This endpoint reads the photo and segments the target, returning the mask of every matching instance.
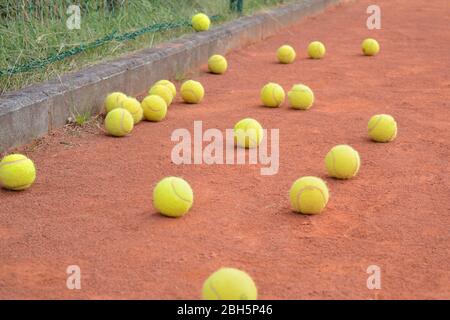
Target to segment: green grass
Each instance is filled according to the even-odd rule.
[[[221,22],[236,18],[236,14],[229,11],[229,0],[102,0],[92,1],[82,0],[78,1],[60,0],[1,0],[0,5],[0,70],[27,63],[35,59],[42,59],[104,37],[114,30],[119,34],[137,30],[143,27],[157,23],[189,20],[192,15],[198,12],[203,12],[209,15],[220,14],[223,18]],[[31,84],[55,78],[64,73],[78,70],[86,66],[109,60],[115,57],[143,48],[151,47],[160,42],[175,38],[194,31],[189,27],[182,27],[175,30],[143,34],[134,40],[122,41],[112,41],[94,49],[90,49],[76,55],[27,72],[4,76],[0,76],[0,95],[8,91],[22,88]],[[244,14],[248,15],[260,10],[282,3],[290,2],[294,0],[244,0]],[[68,30],[65,23],[69,16],[66,12],[68,5],[81,2],[81,28],[77,30]],[[115,2],[116,6],[111,7],[106,4]]]

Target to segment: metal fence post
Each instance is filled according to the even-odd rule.
[[[238,12],[238,13],[242,14],[243,10],[243,0],[230,0],[230,10],[234,12]]]

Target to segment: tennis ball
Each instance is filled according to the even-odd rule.
[[[186,103],[196,104],[201,102],[204,96],[205,92],[203,87],[201,83],[193,80],[189,80],[185,82],[182,85],[180,90],[182,98]]]
[[[261,125],[257,120],[250,118],[245,118],[236,123],[234,127],[234,136],[235,144],[241,147],[246,148],[254,148],[258,146],[261,142],[263,138],[263,129]]]
[[[328,153],[325,158],[325,164],[329,175],[336,178],[341,179],[348,179],[354,177],[358,173],[360,166],[360,160],[359,153],[350,146],[348,145],[337,145],[331,149]]]
[[[167,105],[165,101],[160,96],[156,95],[148,95],[141,103],[143,111],[145,120],[157,122],[162,120],[166,117],[167,111]]]
[[[32,185],[35,180],[36,176],[36,170],[33,161],[21,154],[12,154],[4,157],[0,162],[0,186],[6,189],[18,191],[27,189]]]
[[[202,299],[207,300],[257,300],[257,289],[255,284],[251,277],[246,272],[233,268],[221,268],[209,276],[203,284],[202,295]]]
[[[387,142],[391,141],[395,139],[397,134],[397,124],[395,120],[391,115],[382,114],[372,116],[368,124],[368,133],[372,140],[379,142]]]
[[[176,89],[175,85],[170,81],[168,80],[158,80],[153,86],[159,85],[163,85],[167,87],[172,93],[173,98],[175,98],[177,92]]]
[[[177,177],[166,177],[157,184],[153,191],[153,203],[155,208],[163,215],[171,217],[180,217],[187,213],[193,204],[193,192],[189,184],[184,179]]]
[[[105,119],[105,126],[106,130],[109,134],[113,136],[120,137],[124,136],[131,132],[134,126],[134,121],[133,117],[128,110],[122,108],[114,109],[108,113]]]
[[[318,41],[312,41],[308,46],[307,52],[308,52],[309,57],[315,59],[319,59],[323,58],[326,52],[326,50],[324,44]]]
[[[320,214],[327,204],[329,199],[329,192],[327,186],[323,180],[317,177],[310,176],[306,176],[296,180],[292,185],[290,191],[290,198],[291,204],[295,211],[305,214]]]
[[[126,97],[128,98],[123,99],[120,104],[120,107],[129,111],[133,118],[134,124],[138,123],[142,120],[143,116],[143,111],[140,103],[137,99],[130,97]]]
[[[120,106],[121,101],[128,97],[124,94],[120,92],[113,92],[107,96],[104,103],[105,105],[106,113],[108,113],[112,110],[116,108],[119,108]]]
[[[292,108],[305,110],[310,108],[313,105],[314,101],[314,96],[313,92],[308,86],[301,84],[297,84],[292,87],[291,91],[288,92],[288,98],[292,107]]]
[[[374,39],[368,38],[363,41],[361,46],[362,48],[363,54],[367,56],[373,56],[377,54],[379,52],[380,48],[379,43]]]
[[[164,99],[167,105],[168,108],[172,102],[174,96],[172,90],[165,85],[159,84],[158,84],[151,87],[148,93],[150,95],[157,95]]]
[[[285,98],[285,93],[283,88],[279,85],[275,83],[270,82],[263,87],[260,94],[263,105],[267,107],[278,107],[284,102]]]
[[[228,66],[226,58],[221,55],[214,55],[209,58],[208,63],[208,67],[210,72],[216,74],[222,74],[226,72]]]
[[[296,53],[294,49],[291,46],[287,45],[282,45],[277,51],[277,55],[279,62],[284,64],[288,64],[292,63],[295,59],[296,57]]]
[[[200,13],[198,13],[192,17],[192,25],[195,31],[207,31],[210,27],[211,22],[209,18],[206,14]]]

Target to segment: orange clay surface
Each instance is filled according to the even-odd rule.
[[[266,40],[228,54],[229,71],[221,76],[208,74],[206,63],[193,78],[202,82],[206,91],[205,100],[199,105],[182,104],[179,95],[164,121],[159,123],[142,122],[127,138],[110,138],[98,129],[83,130],[78,136],[66,129],[57,131],[37,143],[19,149],[35,161],[39,176],[32,188],[24,192],[0,191],[0,298],[115,298],[198,299],[204,279],[221,266],[231,266],[247,271],[257,283],[260,299],[325,299],[450,298],[450,166],[450,38],[448,0],[414,0],[404,1],[378,0],[382,13],[382,29],[369,31],[366,27],[366,9],[373,1],[347,2],[301,22]],[[280,128],[280,170],[276,176],[260,176],[260,165],[176,165],[171,162],[171,132],[177,128],[186,128],[193,132],[193,120],[203,120],[203,128],[218,128],[223,131],[245,117],[254,117],[266,128]],[[169,175],[181,176],[190,182],[195,194],[195,202],[191,211],[181,219],[165,218],[152,208],[152,188],[162,178]],[[292,181],[304,175],[315,175],[326,179],[331,194],[328,206],[320,216],[305,216],[291,212],[288,194]],[[259,90],[268,81],[280,83],[287,92],[294,83],[306,83],[316,94],[316,104],[308,111],[292,110],[285,104],[280,108],[265,108],[260,105]],[[358,177],[348,181],[339,181],[326,177],[323,158],[333,145],[348,143],[360,152],[362,165]],[[366,130],[368,119],[376,113],[391,113],[398,121],[399,133],[395,142],[384,144],[370,142]],[[298,57],[293,65],[277,64],[276,49],[286,43],[296,48]],[[80,265],[82,290],[67,290],[67,265]],[[327,52],[323,60],[306,59],[306,46],[314,39],[326,44]],[[367,290],[368,265],[380,266],[382,274],[382,290]],[[360,45],[365,37],[377,38],[382,48],[376,57],[362,57]]]

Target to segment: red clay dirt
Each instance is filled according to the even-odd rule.
[[[97,129],[75,135],[69,130],[59,130],[35,144],[19,150],[33,159],[38,169],[38,177],[34,187],[24,192],[0,191],[0,298],[79,298],[198,299],[204,279],[219,267],[230,266],[245,270],[255,279],[261,299],[351,299],[450,298],[450,197],[450,111],[450,28],[448,0],[414,0],[404,1],[378,0],[382,13],[382,30],[370,31],[366,28],[366,9],[373,1],[348,2],[328,9],[264,41],[228,54],[230,70],[223,76],[207,74],[205,65],[195,79],[203,83],[208,94],[200,105],[184,105],[178,97],[164,122],[139,124],[128,138],[110,138]],[[176,165],[171,162],[171,132],[177,128],[193,129],[193,120],[202,120],[204,128],[228,129],[243,117],[254,117],[267,129],[280,128],[280,170],[276,176],[260,176],[260,165]],[[152,188],[162,178],[169,175],[185,177],[195,192],[195,202],[191,211],[180,220],[162,217],[152,208]],[[326,179],[332,195],[324,213],[316,216],[299,215],[291,211],[288,192],[292,182],[303,175],[316,175]],[[278,82],[287,90],[295,83],[308,84],[316,94],[316,105],[307,112],[292,110],[285,104],[280,108],[263,108],[259,101],[259,89],[268,81]],[[326,177],[323,158],[332,146],[343,143],[350,144],[361,153],[362,167],[357,177],[347,182]],[[399,130],[398,138],[389,144],[372,143],[367,137],[366,128],[369,118],[376,113],[390,113],[397,119]],[[286,42],[297,48],[298,58],[293,65],[276,64],[275,50]],[[306,59],[306,45],[313,40],[322,40],[328,49],[324,60]],[[379,40],[382,52],[374,58],[360,55],[360,44],[368,36]],[[80,265],[82,290],[67,290],[67,265]],[[368,265],[381,267],[382,290],[369,290],[366,285]]]

